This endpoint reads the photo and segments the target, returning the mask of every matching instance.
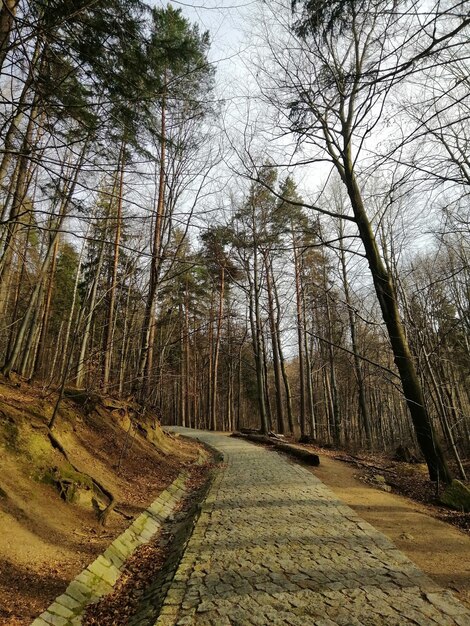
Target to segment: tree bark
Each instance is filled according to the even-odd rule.
[[[276,327],[277,343],[279,354],[279,358],[281,371],[284,387],[286,401],[287,417],[289,432],[294,433],[294,424],[292,408],[292,396],[285,363],[284,353],[282,347],[280,327],[281,323],[280,312],[281,311],[279,295],[274,278],[271,282],[275,301],[276,303]]]
[[[343,286],[347,308],[352,350],[354,354],[354,368],[358,391],[358,401],[361,424],[365,435],[367,448],[371,448],[372,438],[369,413],[365,393],[365,388],[358,348],[356,328],[356,315],[352,304],[347,273],[347,268],[344,248],[341,242],[340,247],[340,253],[341,271]],[[340,220],[339,234],[341,241],[344,233],[342,220]]]
[[[277,426],[277,431],[283,435],[285,431],[284,420],[284,410],[282,392],[282,376],[279,353],[278,333],[276,328],[272,282],[272,261],[269,259],[267,251],[264,256],[266,279],[266,286],[268,298],[268,310],[272,349],[275,387]]]
[[[43,360],[48,331],[50,312],[56,267],[57,263],[57,258],[59,243],[59,237],[57,237],[54,247],[48,282],[45,302],[40,334],[33,367],[32,375],[33,377],[42,370]]]
[[[2,0],[2,6],[0,9],[0,73],[2,69],[9,49],[10,37],[13,26],[15,20],[17,7],[19,3],[19,0]]]
[[[221,334],[222,322],[224,306],[225,288],[225,269],[221,265],[220,271],[219,302],[216,327],[214,349],[212,381],[211,392],[211,412],[210,416],[211,430],[217,430],[217,419],[216,415],[217,407],[217,390],[218,380],[219,358]]]
[[[434,481],[439,480],[450,483],[452,479],[445,457],[425,405],[423,394],[405,334],[403,325],[399,312],[397,300],[391,278],[381,258],[373,231],[365,210],[361,193],[355,177],[352,159],[349,146],[344,158],[345,164],[343,175],[373,280],[374,285],[388,334],[394,357],[394,361],[398,370],[407,404],[413,423],[419,445],[428,466],[430,479]]]
[[[113,261],[110,290],[108,296],[109,298],[105,332],[103,375],[103,393],[107,394],[109,386],[113,351],[113,341],[115,326],[114,322],[117,284],[117,279],[119,263],[119,255],[121,235],[124,172],[125,144],[123,139],[118,162],[117,176],[119,176],[118,193],[116,211],[116,222],[114,243],[113,250]],[[114,192],[109,203],[114,204]],[[112,215],[113,211],[108,212]]]
[[[296,295],[296,317],[299,370],[300,398],[299,396],[300,430],[301,437],[306,436],[306,417],[305,406],[306,402],[305,387],[305,371],[304,362],[303,329],[302,300],[300,272],[300,265],[296,240],[292,225],[292,241],[294,260],[295,283]]]

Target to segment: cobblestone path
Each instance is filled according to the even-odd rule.
[[[156,624],[162,626],[193,624],[208,626],[242,625],[354,626],[453,625],[470,626],[470,613],[450,593],[439,588],[414,565],[384,536],[343,503],[309,471],[275,453],[242,440],[205,432],[179,429],[182,433],[197,437],[223,453],[226,465],[213,484]]]

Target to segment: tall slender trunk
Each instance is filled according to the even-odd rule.
[[[63,332],[65,323],[64,324],[64,320],[61,320],[57,337],[56,345],[55,346],[53,358],[50,366],[48,379],[46,384],[50,384],[54,379],[55,372],[58,359],[59,352],[61,351],[62,339]]]
[[[240,349],[238,362],[237,373],[237,392],[238,390],[237,403],[236,423],[235,427],[237,431],[241,429],[241,418],[242,396],[242,361],[241,354],[242,346]]]
[[[341,443],[341,420],[338,391],[336,376],[336,371],[333,346],[333,332],[332,325],[330,301],[326,279],[326,275],[325,264],[323,267],[323,276],[325,292],[326,319],[328,326],[328,351],[329,359],[330,381],[332,416],[333,435],[335,445],[339,446]]]
[[[37,306],[38,300],[43,288],[44,281],[47,276],[60,231],[69,209],[83,160],[85,155],[88,142],[85,142],[78,160],[72,180],[67,182],[64,189],[65,196],[61,203],[54,229],[54,233],[50,242],[32,293],[29,302],[18,331],[11,353],[2,368],[2,372],[5,376],[9,376],[17,361],[22,345],[24,337],[32,316]]]
[[[225,268],[221,265],[220,270],[219,303],[217,317],[215,338],[213,364],[211,403],[211,411],[210,416],[211,430],[217,430],[217,421],[216,417],[217,405],[217,390],[218,380],[219,358],[221,334],[223,313],[225,292]]]
[[[262,329],[259,296],[259,291],[260,287],[259,282],[258,251],[255,243],[253,254],[253,276],[248,269],[247,275],[249,283],[249,315],[253,349],[253,353],[255,361],[257,388],[257,395],[260,425],[261,432],[266,435],[269,430],[266,411],[264,370],[261,340],[261,335]],[[252,232],[256,233],[254,227]]]
[[[39,338],[40,330],[38,322],[40,315],[40,306],[36,306],[32,317],[30,321],[22,356],[18,369],[20,375],[24,378],[28,378],[34,364],[35,357]],[[42,293],[44,289],[44,284],[43,286],[38,301],[42,299]]]
[[[21,214],[21,209],[27,194],[28,168],[31,164],[28,156],[30,151],[33,137],[34,124],[38,115],[38,108],[34,107],[29,119],[21,150],[21,154],[19,161],[17,175],[14,181],[15,187],[12,198],[12,204],[4,238],[2,255],[0,259],[0,315],[2,315],[6,302],[5,289],[5,285],[7,281],[13,257],[14,244]]]
[[[286,402],[287,416],[289,432],[294,433],[294,424],[292,408],[292,396],[288,377],[286,367],[281,337],[281,309],[279,295],[276,283],[272,276],[271,284],[276,305],[276,323],[275,323],[277,339],[277,344],[281,371],[284,387]]]
[[[211,295],[209,311],[208,328],[208,365],[207,380],[206,407],[209,424],[209,429],[214,429],[215,427],[212,422],[211,418],[213,414],[212,409],[212,402],[213,372],[213,357],[214,353],[213,346],[214,328],[213,330],[214,291],[212,291]]]
[[[191,403],[190,368],[191,360],[190,323],[189,314],[189,294],[188,285],[186,282],[184,310],[184,337],[185,351],[184,350],[185,357],[185,401],[186,405],[185,412],[186,412],[187,426],[191,427],[192,418]]]
[[[0,214],[0,221],[2,225],[8,222],[7,216],[11,215],[10,214],[11,208],[11,204],[16,186],[18,178],[19,168],[21,160],[17,159],[13,170],[11,176],[7,191],[5,196],[3,202]],[[7,231],[5,229],[0,236],[0,248],[3,248],[3,245]],[[1,189],[1,182],[0,187]]]
[[[155,306],[160,266],[161,262],[160,257],[161,248],[162,230],[165,214],[166,155],[166,71],[162,91],[161,114],[161,131],[159,176],[158,195],[153,237],[149,287],[147,295],[143,326],[142,331],[141,350],[137,381],[142,399],[147,394],[153,363],[153,348],[155,329]]]
[[[268,419],[266,410],[265,395],[266,382],[264,375],[263,351],[261,342],[262,340],[262,326],[260,304],[260,288],[259,263],[257,246],[255,245],[253,256],[253,282],[254,288],[253,292],[254,300],[254,309],[255,335],[254,339],[256,347],[256,367],[258,390],[258,400],[260,415],[261,432],[266,435],[269,430]],[[256,232],[254,228],[253,232]]]
[[[340,220],[339,234],[341,242],[340,247],[340,257],[342,276],[343,289],[348,312],[348,316],[352,350],[354,354],[354,368],[358,391],[358,400],[361,423],[366,439],[366,446],[370,448],[372,441],[372,437],[369,412],[365,394],[365,388],[360,359],[357,340],[356,325],[356,315],[352,304],[347,273],[347,268],[345,255],[345,251],[342,244],[343,230],[343,222]]]
[[[303,334],[305,358],[305,368],[307,392],[308,410],[310,434],[313,439],[316,439],[317,435],[317,429],[315,409],[315,402],[312,379],[312,371],[311,364],[310,347],[308,341],[308,336],[306,331],[305,306],[305,301],[303,298]]]
[[[2,69],[9,49],[10,37],[16,16],[16,10],[20,0],[2,0],[2,5],[0,9],[0,73]]]
[[[35,46],[30,63],[28,63],[28,74],[25,79],[16,105],[16,109],[12,116],[5,124],[1,131],[3,136],[3,154],[0,163],[0,187],[2,186],[10,164],[15,153],[15,136],[18,132],[21,123],[24,117],[26,109],[31,107],[31,111],[28,125],[37,114],[36,106],[38,98],[34,96],[32,105],[27,102],[35,75],[38,63],[42,64],[44,48],[42,39],[39,36],[36,41]],[[7,4],[2,6],[7,6],[12,0],[6,0]],[[5,125],[8,124],[8,130],[4,132]],[[20,155],[26,154],[22,149]],[[22,156],[18,158],[21,160]]]
[[[440,418],[441,426],[454,457],[454,459],[457,465],[460,477],[463,480],[467,480],[466,473],[460,457],[452,430],[450,426],[444,401],[440,388],[425,345],[423,345],[423,349],[422,351],[427,369],[429,374],[434,391]]]
[[[123,395],[124,387],[127,357],[129,349],[129,330],[131,314],[130,309],[131,280],[129,283],[127,291],[125,308],[123,318],[123,334],[121,344],[119,367],[118,392],[119,397]]]
[[[291,225],[292,231],[292,241],[294,260],[295,286],[296,294],[296,324],[298,351],[299,371],[299,380],[300,392],[299,403],[300,425],[300,431],[301,437],[305,437],[306,433],[306,417],[305,406],[306,402],[305,385],[304,351],[303,342],[303,324],[301,283],[299,258],[297,244],[293,227]]]
[[[18,319],[18,314],[20,303],[20,297],[21,287],[24,283],[26,268],[26,264],[28,245],[29,245],[28,236],[29,230],[27,230],[24,239],[24,245],[20,255],[21,263],[20,268],[18,273],[18,266],[16,273],[17,274],[13,297],[10,330],[7,345],[5,352],[5,361],[8,361],[10,356],[16,333],[16,323]],[[9,282],[5,287],[5,295],[7,302],[10,297],[9,293],[12,288],[13,272],[11,272],[9,278]]]
[[[42,367],[48,331],[53,289],[54,285],[54,279],[56,270],[59,241],[59,237],[57,237],[54,246],[48,281],[40,334],[33,367],[32,376],[41,371]]]
[[[47,275],[55,246],[55,242],[58,236],[57,230],[49,246],[44,259],[35,285],[29,300],[27,308],[22,320],[12,348],[11,353],[1,369],[3,375],[8,377],[15,366],[19,356],[23,343],[24,338],[29,326],[32,317],[35,312],[39,298],[42,292],[44,280]],[[25,348],[29,351],[30,345]]]
[[[282,392],[282,377],[279,353],[278,334],[276,328],[274,306],[274,301],[272,283],[272,262],[268,257],[267,252],[264,256],[266,277],[266,284],[268,299],[268,310],[272,349],[275,387],[277,426],[278,432],[282,434],[285,432],[284,419],[284,410]]]
[[[331,380],[328,374],[327,367],[323,368],[323,382],[325,399],[326,415],[326,427],[327,435],[329,442],[335,441],[334,420],[334,414],[333,399],[331,391]]]
[[[81,389],[84,385],[85,379],[85,367],[87,350],[89,341],[91,334],[92,325],[96,303],[97,293],[100,275],[103,263],[105,247],[105,241],[100,241],[100,250],[95,269],[95,273],[88,296],[88,304],[85,325],[79,355],[76,374],[76,386]],[[82,307],[86,307],[84,303]]]
[[[88,226],[80,251],[77,264],[77,269],[74,282],[72,301],[68,316],[64,339],[60,371],[63,371],[66,366],[70,338],[72,325],[75,314],[75,309],[77,300],[79,283],[81,274],[82,262],[83,255],[85,250],[86,242],[90,230],[90,226]],[[51,372],[51,376],[49,382],[52,382],[52,378],[53,372]]]
[[[268,427],[268,431],[271,431],[273,427],[272,426],[273,421],[272,418],[272,412],[269,388],[268,356],[267,351],[266,341],[264,329],[263,328],[260,337],[261,343],[263,370],[265,385],[265,398],[266,412]]]
[[[119,256],[121,233],[124,171],[124,164],[125,144],[123,139],[118,162],[117,176],[119,176],[118,193],[116,211],[116,222],[114,243],[113,250],[113,262],[111,279],[111,283],[108,295],[109,299],[107,317],[105,330],[104,353],[103,376],[103,393],[107,393],[109,385],[111,369],[113,349],[113,341],[115,326],[114,322],[117,284],[117,279],[119,263]],[[114,203],[114,192],[109,202]]]
[[[180,367],[179,376],[179,425],[186,427],[186,382],[185,367],[186,363],[185,354],[185,326],[184,322],[185,314],[183,310],[183,305],[180,301],[179,306],[179,336],[180,350],[179,369]]]

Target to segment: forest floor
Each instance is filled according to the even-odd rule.
[[[175,438],[162,432],[154,415],[148,415],[138,426],[134,416],[130,429],[132,409],[124,403],[103,399],[86,408],[66,399],[61,406],[60,415],[53,433],[65,450],[76,471],[49,439],[46,426],[56,398],[53,394],[18,380],[13,382],[0,381],[0,625],[26,626],[63,591],[70,580],[92,561],[174,480],[183,469],[191,466],[198,456],[199,446],[195,443]],[[89,476],[107,488],[116,498],[116,510],[110,514],[105,526],[100,525],[97,512],[107,504],[93,496]],[[59,477],[66,486],[72,483],[78,488],[73,502],[64,501],[53,481]]]
[[[372,454],[352,456],[343,451],[312,446],[302,446],[320,455],[320,465],[310,470],[323,482],[335,492],[337,496],[367,521],[383,533],[423,571],[442,587],[449,589],[464,603],[470,607],[470,515],[451,510],[437,502],[434,487],[429,483],[424,465],[393,461],[384,455]],[[384,491],[384,485],[388,485],[389,491]]]
[[[91,502],[91,491],[84,482],[79,490],[79,499],[72,503],[64,501],[49,480],[51,469],[58,468],[63,476],[77,479],[59,451],[47,439],[45,426],[51,414],[55,397],[38,387],[32,387],[21,381],[11,382],[0,380],[0,559],[0,626],[26,626],[62,592],[69,581],[111,543],[182,470],[192,465],[198,454],[198,444],[163,434],[154,415],[148,415],[138,428],[129,429],[132,407],[104,398],[87,407],[69,399],[64,401],[54,433],[75,465],[105,485],[116,496],[118,512],[112,513],[105,528],[98,523],[96,504]],[[385,534],[415,563],[438,584],[456,594],[462,602],[470,606],[470,517],[439,506],[422,465],[394,462],[382,455],[352,456],[343,451],[304,446],[320,455],[321,465],[310,470],[363,518]],[[126,585],[105,604],[89,614],[89,623],[106,624],[105,613],[117,607],[123,614],[128,603]],[[145,560],[152,562],[152,571],[165,561],[167,554],[150,546],[135,565],[137,580],[147,568]],[[136,579],[131,577],[133,588]]]

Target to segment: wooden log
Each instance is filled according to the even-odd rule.
[[[244,439],[272,447],[291,456],[300,460],[309,465],[317,466],[321,463],[318,455],[307,450],[278,440],[264,435],[254,434],[249,434],[234,432],[231,436]]]

